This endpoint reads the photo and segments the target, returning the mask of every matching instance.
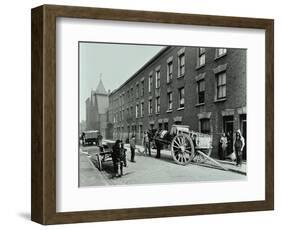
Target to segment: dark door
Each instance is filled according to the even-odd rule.
[[[227,154],[228,154],[232,153],[233,149],[233,132],[234,124],[233,126],[234,121],[233,120],[233,116],[226,116],[223,118],[224,122],[224,133],[226,134],[228,141]]]

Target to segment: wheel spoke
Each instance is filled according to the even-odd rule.
[[[180,147],[180,143],[176,140],[173,142],[179,147]]]
[[[190,156],[192,155],[191,151],[185,150],[185,153]]]
[[[178,146],[182,145],[177,141],[178,139],[179,138],[175,139],[174,143],[178,145],[176,146]]]
[[[180,144],[183,145],[183,137],[179,137],[180,141]]]

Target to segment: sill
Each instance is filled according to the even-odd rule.
[[[184,110],[184,107],[181,107],[177,109],[178,111],[183,110]]]
[[[214,101],[215,103],[222,102],[226,101],[226,98],[222,98],[220,99],[215,99]]]
[[[197,65],[195,69],[198,70],[205,66],[206,64],[206,63],[201,65]]]
[[[215,57],[214,60],[217,60],[227,55],[227,52],[223,54]]]
[[[152,116],[153,116],[152,112],[151,114],[147,115],[151,117]]]
[[[170,113],[174,111],[172,110],[167,110],[166,113]]]
[[[160,112],[156,112],[155,115],[160,115]]]
[[[205,105],[205,101],[204,103],[198,103],[195,105],[196,107],[203,106]]]
[[[184,77],[184,74],[180,75],[178,75],[177,78],[180,78]]]
[[[171,84],[172,83],[172,79],[168,81],[167,80],[166,84]]]

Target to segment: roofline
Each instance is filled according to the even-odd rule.
[[[108,94],[108,96],[110,96],[114,94],[114,93],[120,89],[126,84],[133,79],[142,71],[149,65],[153,62],[161,55],[170,48],[171,48],[171,46],[167,46],[163,48],[150,59],[139,69],[130,77],[122,84],[117,88],[113,90],[113,91]]]

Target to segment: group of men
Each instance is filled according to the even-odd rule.
[[[116,140],[116,141],[112,149],[112,157],[114,169],[114,177],[121,177],[123,174],[123,167],[127,167],[126,152],[127,151],[124,147],[123,141],[121,140]],[[148,132],[146,131],[145,130],[143,137],[144,154],[147,155],[151,156],[151,139]],[[133,134],[129,140],[130,148],[131,157],[130,155],[130,160],[132,163],[136,163],[135,159],[136,147],[136,138]],[[160,159],[160,153],[155,156]]]
[[[232,138],[229,134],[227,137],[225,133],[223,133],[221,139],[220,137],[220,142],[222,154],[222,159],[226,159],[225,158],[227,154],[227,149],[229,149],[233,150],[234,156],[235,154],[236,164],[237,166],[241,167],[242,163],[242,157],[243,151],[245,144],[245,140],[241,133],[242,132],[238,129],[235,133],[233,140],[233,149],[230,148],[232,148],[230,138]]]

